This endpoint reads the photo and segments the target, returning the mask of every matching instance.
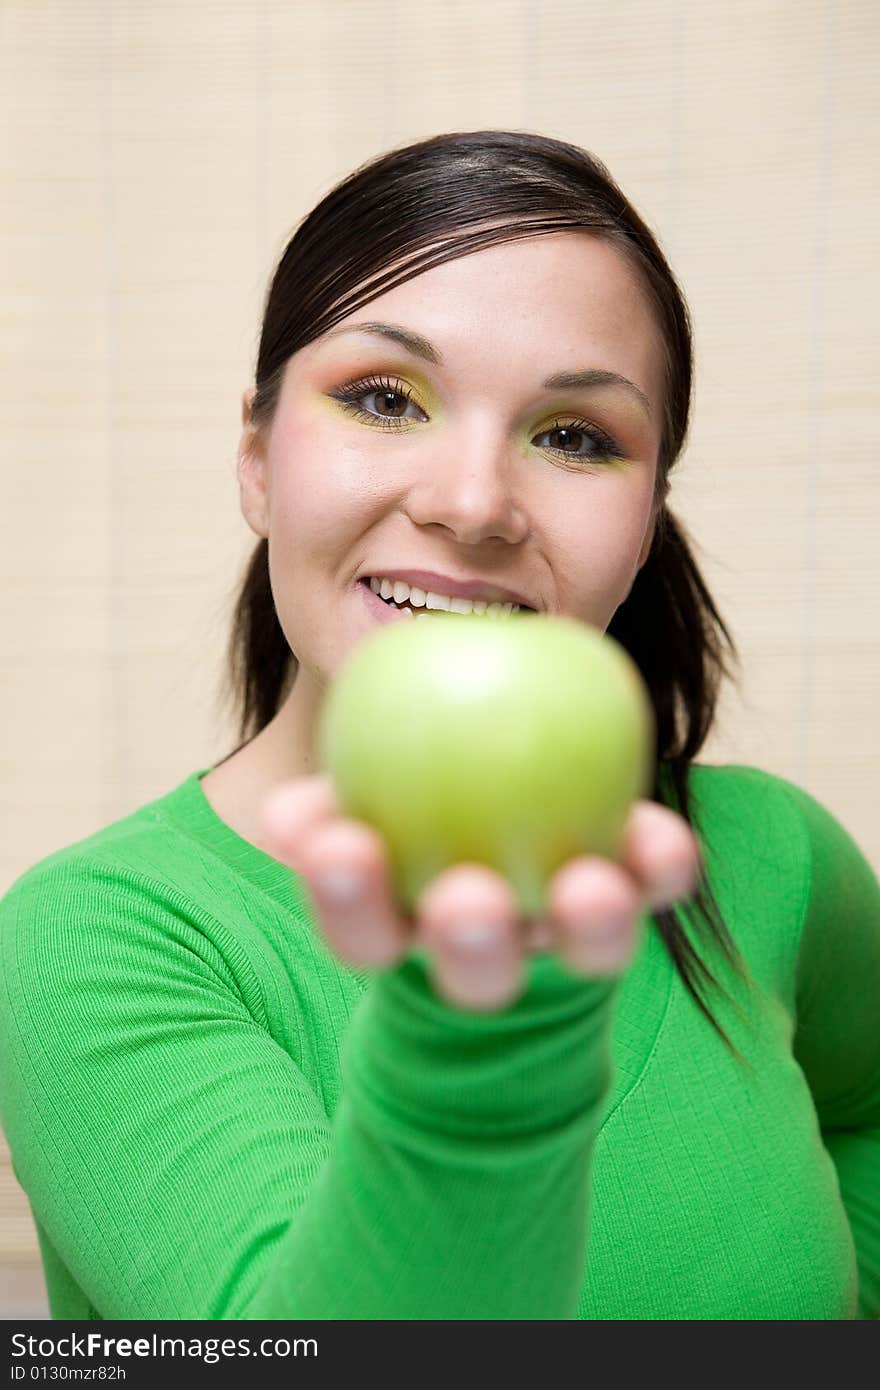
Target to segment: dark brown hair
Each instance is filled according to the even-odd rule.
[[[250,424],[255,433],[269,430],[276,408],[285,366],[292,355],[369,301],[434,265],[493,244],[579,227],[615,246],[634,270],[653,308],[664,344],[665,372],[662,429],[656,476],[657,523],[649,556],[606,630],[628,650],[644,677],[655,710],[657,739],[652,798],[672,806],[691,825],[688,772],[712,725],[722,676],[731,676],[726,654],[739,661],[737,649],[699,573],[685,529],[664,504],[671,472],[686,440],[692,389],[692,332],[687,304],[655,238],[599,160],[579,147],[532,133],[490,130],[442,134],[389,152],[355,169],[303,219],[284,250],[268,290],[258,351]],[[298,668],[279,623],[270,587],[267,540],[261,539],[253,550],[236,603],[228,651],[228,681],[244,746],[274,717]],[[668,951],[693,1000],[735,1055],[740,1056],[703,1001],[703,989],[721,985],[697,953],[675,909],[652,914]],[[749,977],[704,875],[688,905],[702,915],[702,927],[744,979]]]

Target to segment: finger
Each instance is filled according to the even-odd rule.
[[[556,950],[573,972],[590,977],[605,977],[620,973],[625,969],[635,950],[641,902],[638,886],[626,870],[611,861],[596,856],[580,856],[566,862],[549,881],[547,894],[548,913]]]
[[[676,812],[655,802],[641,800],[633,806],[626,826],[621,861],[639,885],[643,900],[649,910],[662,909],[692,895],[697,886],[702,866],[702,854],[697,840],[689,825]]]
[[[411,939],[411,925],[397,910],[393,896],[386,845],[381,835],[363,822],[338,817],[313,828],[302,836],[299,851],[300,872],[317,904],[321,929],[332,949],[351,964],[378,967],[390,964],[400,958]]]
[[[516,999],[523,986],[523,937],[520,908],[508,880],[480,863],[458,863],[435,877],[418,899],[416,915],[416,940],[429,951],[429,973],[436,992],[461,1009],[479,1012],[495,1012]]]
[[[259,808],[259,814],[263,840],[268,853],[293,868],[297,868],[302,839],[305,833],[339,815],[340,811],[332,781],[328,773],[287,780],[273,788],[263,799]]]

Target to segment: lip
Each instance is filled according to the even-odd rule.
[[[379,596],[373,593],[367,577],[361,577],[356,583],[355,587],[361,592],[365,604],[375,621],[383,623],[387,622],[402,621],[411,622],[416,621],[414,616],[408,615],[406,611],[385,603]]]
[[[512,603],[533,609],[537,606],[520,593],[488,581],[474,580],[462,580],[432,572],[415,569],[376,569],[363,572],[359,577],[369,590],[369,577],[379,577],[403,581],[414,587],[444,595],[489,602]]]

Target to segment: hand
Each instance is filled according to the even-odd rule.
[[[634,803],[627,823],[622,863],[588,855],[572,858],[559,868],[548,884],[546,916],[524,920],[512,887],[502,875],[479,863],[454,864],[432,879],[420,897],[414,918],[402,913],[393,893],[384,837],[364,822],[342,817],[330,775],[322,774],[293,779],[273,789],[260,808],[267,852],[302,875],[318,907],[322,932],[332,950],[352,966],[390,967],[417,944],[429,950],[434,989],[449,1002],[466,1010],[493,1011],[505,1007],[521,993],[526,955],[554,949],[572,972],[591,978],[622,974],[635,950],[637,921],[643,912],[667,907],[695,891],[701,862],[700,848],[688,823],[669,808],[647,800]]]

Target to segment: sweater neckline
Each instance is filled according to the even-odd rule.
[[[643,915],[642,938],[633,963],[621,982],[613,1036],[613,1083],[606,1098],[600,1130],[618,1109],[649,1066],[673,996],[675,969],[648,912]],[[244,839],[216,813],[201,787],[201,780],[212,768],[196,769],[160,803],[162,814],[191,839],[206,847],[235,872],[272,897],[288,913],[311,911],[307,886],[296,872]],[[374,972],[358,972],[365,984]]]
[[[241,875],[274,898],[289,912],[300,907],[307,890],[296,872],[241,836],[217,814],[204,792],[200,781],[212,770],[211,766],[194,770],[162,803],[162,810],[175,826],[205,845],[236,873]]]
[[[234,871],[274,898],[288,911],[300,907],[307,890],[300,876],[293,870],[239,835],[215,810],[202,789],[201,780],[214,769],[212,765],[191,772],[176,788],[157,803],[156,808],[185,833],[206,845]]]

